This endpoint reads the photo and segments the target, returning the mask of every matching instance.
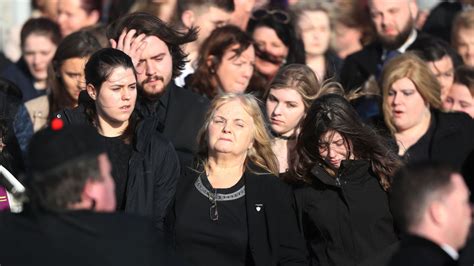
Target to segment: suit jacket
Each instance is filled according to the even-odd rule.
[[[422,265],[437,266],[452,266],[457,265],[455,260],[452,259],[440,246],[433,242],[427,239],[417,236],[413,235],[409,235],[401,240],[400,248],[399,249],[392,258],[388,266],[418,266]]]
[[[382,63],[383,48],[381,42],[376,41],[364,47],[361,51],[359,51],[350,55],[346,58],[342,67],[340,75],[341,83],[346,91],[350,91],[356,89],[362,85],[368,80],[370,76],[375,75],[377,71],[377,66]],[[429,37],[422,32],[418,32],[417,37],[412,45],[416,44],[421,39]]]
[[[247,170],[244,174],[247,218],[249,249],[255,266],[290,265],[307,265],[306,252],[304,245],[304,241],[298,228],[295,211],[291,204],[293,196],[289,187],[279,180],[276,176],[269,174],[257,174]],[[194,189],[194,183],[199,173],[187,167],[183,172],[178,184],[174,206],[168,217],[166,224],[171,237],[174,239],[175,234],[174,229],[174,223],[179,217],[182,202],[185,201],[188,192]],[[199,221],[192,221],[194,223],[198,225]],[[256,208],[260,206],[260,211]]]
[[[151,117],[139,121],[135,129],[134,136],[133,147],[128,164],[128,177],[126,186],[125,203],[125,211],[131,213],[152,217],[157,228],[162,229],[164,218],[172,201],[175,192],[177,180],[180,170],[179,161],[172,144],[159,133],[156,130],[158,121]],[[83,105],[80,105],[73,109],[65,109],[56,116],[61,117],[66,124],[89,124]]]
[[[25,265],[92,265],[173,265],[177,265],[164,244],[163,239],[153,227],[152,223],[145,218],[115,213],[97,213],[86,210],[80,211],[67,211],[54,213],[41,210],[26,209],[22,214],[0,213],[0,261],[4,266]]]
[[[203,125],[204,117],[209,105],[208,99],[183,88],[177,86],[172,82],[166,89],[165,93],[160,97],[158,101],[150,102],[145,97],[141,97],[137,103],[136,109],[142,117],[154,117],[159,120],[158,127],[158,131],[173,144],[183,167],[191,164],[195,153],[197,149],[197,136],[198,132]]]

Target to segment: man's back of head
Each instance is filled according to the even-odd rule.
[[[447,245],[453,249],[458,250],[464,246],[469,230],[471,223],[471,210],[469,200],[469,192],[461,175],[448,167],[431,163],[422,163],[408,166],[398,172],[394,178],[391,190],[391,205],[393,216],[403,232],[430,240],[440,246]]]
[[[116,206],[115,199],[115,188],[111,173],[111,167],[108,159],[103,141],[94,128],[89,126],[69,126],[63,127],[60,119],[55,119],[51,127],[42,130],[34,135],[29,146],[28,158],[30,163],[28,180],[26,186],[29,199],[31,204],[46,210],[56,212],[79,209],[86,209],[96,211],[114,211]]]

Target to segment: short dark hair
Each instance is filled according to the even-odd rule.
[[[422,36],[417,42],[410,46],[408,50],[415,51],[416,55],[426,62],[433,62],[441,60],[443,57],[448,56],[451,58],[454,69],[462,64],[462,59],[452,47],[445,41],[441,39],[430,36]]]
[[[178,0],[177,6],[178,8],[178,16],[182,15],[184,11],[198,7],[215,7],[226,11],[227,12],[233,12],[235,9],[234,1],[232,0]]]
[[[20,38],[21,44],[22,49],[25,44],[26,38],[32,34],[35,34],[48,37],[51,41],[53,43],[58,46],[61,40],[61,34],[60,29],[57,23],[47,18],[32,18],[26,21],[21,30]]]
[[[82,9],[88,13],[90,13],[95,10],[99,12],[99,15],[102,14],[102,1],[100,0],[80,0],[80,5],[81,9]]]
[[[107,38],[117,40],[122,32],[125,30],[136,29],[135,37],[143,33],[148,36],[155,36],[166,43],[171,54],[173,66],[172,67],[172,77],[174,78],[180,75],[187,61],[186,60],[187,55],[183,50],[181,46],[196,40],[197,38],[197,30],[194,28],[189,29],[185,34],[170,26],[155,16],[144,12],[137,12],[126,15],[109,25],[107,29]]]
[[[472,96],[474,97],[474,67],[465,65],[459,67],[455,70],[454,83],[461,84],[467,87],[469,90]]]
[[[441,197],[452,189],[451,177],[453,173],[457,173],[451,167],[431,162],[422,162],[408,165],[397,172],[393,179],[390,194],[390,202],[392,213],[397,224],[402,231],[407,231],[410,227],[418,224],[422,219],[426,206],[435,198]]]
[[[35,174],[34,178],[30,178],[27,183],[27,195],[30,201],[34,204],[50,210],[65,210],[72,204],[80,202],[82,193],[87,180],[101,181],[98,158],[96,156],[92,157],[85,157],[73,160],[63,164],[49,171]]]

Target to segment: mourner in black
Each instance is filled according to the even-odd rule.
[[[469,163],[468,156],[474,152],[474,122],[469,115],[462,113],[446,113],[441,110],[441,89],[438,81],[426,64],[412,52],[408,52],[390,61],[384,68],[381,80],[381,84],[383,95],[383,111],[385,123],[396,142],[399,155],[403,157],[407,163],[427,161],[450,164],[460,171],[462,167]]]
[[[176,265],[168,255],[170,251],[165,246],[162,238],[149,219],[125,214],[112,213],[115,209],[114,183],[111,173],[111,167],[103,141],[94,128],[87,126],[61,126],[61,121],[55,120],[51,128],[40,131],[32,139],[29,151],[30,173],[26,182],[27,194],[29,200],[22,213],[18,214],[4,213],[0,214],[0,232],[2,241],[0,241],[0,260],[3,265],[150,265]]]
[[[347,100],[339,95],[329,94],[315,100],[302,123],[301,130],[297,142],[295,159],[292,170],[286,180],[294,185],[299,221],[302,227],[311,259],[311,265],[358,265],[389,248],[398,241],[389,207],[388,196],[386,191],[390,186],[389,178],[401,164],[397,155],[387,148],[387,141],[362,122],[360,118]]]
[[[86,74],[87,94],[82,96],[88,97],[79,108],[73,110],[67,109],[58,115],[67,123],[94,125],[107,144],[107,150],[112,161],[117,186],[116,193],[119,202],[116,209],[147,216],[152,217],[157,228],[162,228],[163,219],[174,195],[180,168],[178,158],[172,144],[156,131],[157,120],[152,118],[140,119],[135,113],[134,108],[137,97],[137,83],[135,71],[130,57],[121,51],[113,48],[105,48],[93,54],[86,65],[85,70]]]
[[[458,251],[465,245],[471,224],[472,214],[469,198],[469,191],[465,184],[461,175],[453,169],[439,164],[429,163],[420,163],[405,167],[394,177],[391,192],[391,205],[394,217],[402,232],[406,234],[402,239],[400,247],[391,260],[389,266],[437,265],[441,266],[456,265],[459,257]]]
[[[239,95],[228,94],[215,97],[199,138],[199,156],[196,161],[196,167],[184,169],[178,184],[175,202],[166,224],[175,245],[178,255],[182,256],[192,265],[253,265],[257,266],[286,265],[307,265],[304,243],[298,228],[295,212],[291,204],[293,197],[290,189],[274,175],[278,173],[278,165],[271,149],[269,136],[265,128],[263,117],[255,97],[248,94]]]
[[[186,55],[180,47],[196,39],[196,29],[192,28],[185,34],[181,33],[167,25],[155,16],[147,13],[133,13],[120,18],[117,22],[109,26],[107,34],[111,41],[113,47],[123,51],[131,57],[137,72],[138,83],[140,90],[137,105],[138,114],[142,117],[152,117],[158,120],[157,129],[168,139],[172,142],[177,152],[182,165],[190,165],[197,147],[196,140],[197,133],[203,122],[204,115],[208,105],[208,100],[190,91],[177,86],[171,81],[180,74],[184,67],[186,60]]]

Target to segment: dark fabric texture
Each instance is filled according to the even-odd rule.
[[[465,164],[469,162],[467,159],[474,150],[474,121],[466,113],[445,113],[434,109],[431,111],[432,117],[432,125],[427,133],[416,143],[407,150],[404,158],[408,164],[422,161],[441,162],[451,165],[460,171]]]
[[[179,161],[174,148],[172,144],[157,131],[157,120],[151,117],[140,121],[135,129],[133,147],[128,166],[128,178],[126,188],[125,212],[137,214],[152,217],[154,223],[157,228],[162,229],[164,217],[172,199],[176,189],[176,185],[180,172],[180,168]],[[81,124],[88,123],[82,105],[74,109],[67,109],[58,114],[67,123],[77,123]]]
[[[144,218],[124,214],[108,213],[95,213],[88,211],[66,211],[62,213],[52,213],[35,210],[29,210],[20,214],[0,214],[0,234],[2,241],[0,241],[0,262],[6,266],[47,265],[52,266],[73,265],[95,265],[99,266],[108,265],[183,265],[177,263],[169,249],[165,246],[162,236],[153,226],[150,220]]]
[[[19,61],[14,64],[10,64],[1,72],[1,76],[6,79],[16,84],[22,92],[23,96],[23,102],[26,102],[37,97],[41,96],[46,94],[46,90],[37,90],[34,86],[34,77],[30,73],[27,66],[25,61],[21,58]]]
[[[317,165],[312,169],[313,185],[295,185],[295,192],[299,220],[302,226],[308,249],[310,253],[311,265],[357,265],[387,248],[398,241],[393,223],[393,219],[389,209],[388,195],[382,188],[376,176],[370,169],[369,161],[361,160],[349,160],[343,161],[336,177],[330,176],[321,166]]]
[[[306,251],[304,247],[304,242],[298,228],[295,212],[292,203],[294,199],[292,194],[290,188],[273,175],[269,174],[256,174],[247,170],[244,174],[248,235],[248,244],[252,261],[249,265],[262,266],[266,266],[279,265],[283,266],[290,265],[307,265],[306,255]],[[194,170],[186,168],[183,172],[179,181],[174,204],[167,218],[166,225],[167,232],[172,242],[176,243],[174,227],[175,221],[181,219],[180,213],[183,207],[188,205],[189,195],[190,191],[194,189],[194,183],[199,173]],[[198,226],[199,221],[187,221]],[[256,170],[260,173],[264,171]],[[212,258],[208,259],[212,262]]]
[[[368,80],[370,76],[377,74],[377,66],[381,64],[382,60],[383,48],[380,42],[375,41],[365,47],[361,50],[348,56],[345,60],[340,73],[340,78],[341,84],[346,91],[350,91],[358,88],[362,85]],[[422,32],[419,32],[415,41],[412,45],[416,44],[418,40],[425,38],[429,38],[430,37]]]
[[[190,166],[194,155],[197,150],[197,135],[199,130],[202,126],[204,121],[204,117],[209,105],[209,101],[204,97],[190,91],[177,86],[172,81],[166,89],[165,93],[159,98],[158,102],[151,102],[143,97],[138,98],[136,109],[142,117],[153,117],[157,118],[159,122],[157,128],[160,133],[172,143],[176,150],[182,166]]]
[[[451,2],[443,1],[431,10],[429,15],[424,24],[422,30],[427,33],[441,38],[447,42],[451,44],[451,32],[452,24],[456,15],[462,11],[462,4],[457,1]]]
[[[176,211],[177,215],[181,219],[177,219],[175,225],[177,253],[181,255],[194,266],[205,266],[209,265],[211,260],[213,265],[239,266],[247,266],[246,262],[248,250],[248,239],[247,220],[245,196],[236,199],[223,201],[216,200],[217,216],[213,216],[218,220],[211,220],[210,209],[213,203],[212,198],[215,194],[228,195],[243,188],[244,182],[243,177],[234,186],[224,189],[213,189],[205,175],[201,175],[200,180],[210,195],[204,195],[195,187],[186,194],[186,199],[183,203],[182,208]],[[189,223],[189,221],[200,221],[197,223]]]
[[[433,242],[427,239],[417,236],[409,235],[402,238],[399,249],[392,258],[388,266],[418,266],[422,265],[437,266],[452,266],[457,265],[455,261],[439,246]]]

